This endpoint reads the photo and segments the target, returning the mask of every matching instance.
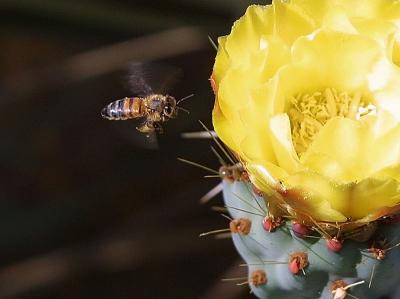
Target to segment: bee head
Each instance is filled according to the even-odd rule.
[[[163,113],[166,118],[175,118],[177,114],[176,103],[176,101],[174,97],[167,95],[165,100],[165,104],[163,109]]]

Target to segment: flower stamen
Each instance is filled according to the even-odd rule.
[[[328,88],[321,92],[316,92],[312,94],[299,94],[290,98],[290,102],[291,106],[288,113],[291,122],[293,143],[297,153],[300,156],[305,152],[313,140],[317,132],[333,117],[342,117],[354,119],[358,119],[363,116],[375,111],[376,109],[374,105],[365,102],[359,92],[352,94],[345,92],[338,93],[334,88]]]

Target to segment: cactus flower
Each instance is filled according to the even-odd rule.
[[[366,223],[397,211],[400,203],[400,70],[398,66],[400,59],[400,2],[384,0],[296,0],[288,1],[278,0],[267,6],[250,6],[244,16],[234,23],[230,35],[218,38],[219,46],[212,77],[216,99],[213,114],[213,125],[220,139],[235,153],[239,160],[243,162],[253,184],[269,198],[271,207],[282,214],[298,218],[305,216],[319,222],[348,223],[353,222]]]

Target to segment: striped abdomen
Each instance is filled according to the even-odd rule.
[[[145,112],[145,107],[143,103],[143,99],[136,97],[131,98],[127,97],[126,98],[114,101],[102,109],[101,113],[102,117],[111,120],[123,120],[135,118],[144,116]]]

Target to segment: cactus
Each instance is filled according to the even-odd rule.
[[[222,166],[224,202],[231,216],[229,226],[234,244],[248,268],[248,278],[239,284],[249,283],[252,293],[261,298],[332,298],[336,299],[351,298],[398,298],[398,286],[400,279],[395,274],[400,261],[399,249],[400,177],[400,133],[399,42],[393,46],[391,35],[400,33],[400,1],[355,0],[357,1],[273,0],[270,5],[249,7],[244,15],[233,24],[230,34],[219,38],[217,53],[210,81],[215,97],[212,119],[215,132],[231,153],[226,154],[233,166]],[[386,25],[390,30],[376,31],[377,21]]]
[[[400,279],[395,274],[400,264],[400,257],[397,245],[400,228],[397,217],[385,217],[364,227],[361,231],[344,240],[338,231],[338,236],[330,236],[321,225],[307,226],[290,219],[276,219],[268,211],[268,199],[254,189],[249,181],[243,176],[226,176],[223,180],[223,199],[232,219],[229,226],[232,233],[232,240],[237,250],[244,260],[248,269],[248,282],[252,292],[259,298],[288,299],[313,298],[333,298],[337,299],[354,297],[362,299],[375,298],[395,298],[395,292]],[[352,239],[365,239],[360,242]]]

